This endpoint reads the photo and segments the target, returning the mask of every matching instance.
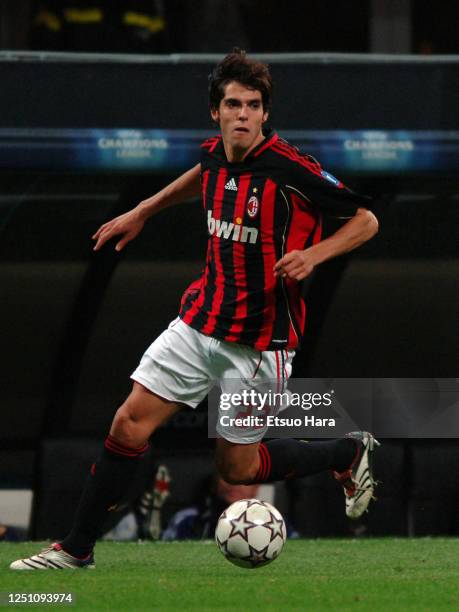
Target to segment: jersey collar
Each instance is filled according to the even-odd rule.
[[[263,132],[265,139],[258,144],[250,153],[247,157],[257,157],[264,151],[272,146],[278,139],[277,133],[274,130],[266,128],[266,132],[264,128]]]
[[[269,128],[263,128],[263,134],[265,137],[246,157],[243,162],[239,162],[231,163],[231,166],[238,166],[243,165],[253,158],[255,158],[262,154],[265,150],[269,149],[279,138],[277,133],[273,130]],[[227,162],[222,139],[220,135],[220,139],[214,151],[217,156],[221,159]]]

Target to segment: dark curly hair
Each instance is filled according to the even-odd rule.
[[[271,105],[272,87],[273,89],[272,78],[267,65],[247,58],[245,51],[235,47],[214,69],[209,76],[209,104],[211,109],[219,109],[220,101],[223,99],[226,85],[232,81],[236,81],[248,88],[260,91],[262,96],[263,108],[265,112],[270,111]]]

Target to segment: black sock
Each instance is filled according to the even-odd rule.
[[[260,466],[254,482],[270,482],[312,475],[327,470],[333,470],[340,472],[348,470],[356,454],[356,442],[352,439],[344,438],[339,440],[309,442],[293,439],[278,439],[260,444],[259,449]]]
[[[92,465],[85,487],[76,512],[72,529],[68,535],[61,543],[63,549],[70,554],[77,557],[85,557],[91,552],[97,539],[102,535],[101,531],[111,511],[115,509],[116,505],[127,491],[132,482],[139,464],[138,459],[148,449],[148,444],[140,448],[130,448],[118,443],[113,437],[107,436],[101,458]]]

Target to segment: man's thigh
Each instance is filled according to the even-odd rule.
[[[212,385],[209,373],[208,343],[210,339],[187,325],[177,317],[169,326],[147,349],[139,365],[130,377],[153,393],[167,400],[185,404],[195,409],[208,393]]]
[[[131,393],[122,405],[131,418],[135,421],[142,421],[150,423],[153,426],[158,427],[164,423],[179,410],[185,406],[184,404],[166,399],[152,392],[134,381]]]
[[[268,427],[268,415],[274,416],[282,409],[278,400],[274,401],[276,394],[286,396],[287,380],[291,374],[294,351],[283,350],[262,352],[240,345],[233,346],[229,343],[222,343],[220,361],[224,364],[226,359],[228,364],[224,371],[224,375],[220,380],[221,391],[226,400],[226,406],[219,404],[216,430],[219,435],[226,440],[237,444],[247,445],[260,442],[266,434]]]

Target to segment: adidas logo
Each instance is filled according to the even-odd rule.
[[[236,182],[234,178],[231,178],[226,184],[224,188],[225,190],[229,190],[236,191],[238,190]]]

